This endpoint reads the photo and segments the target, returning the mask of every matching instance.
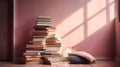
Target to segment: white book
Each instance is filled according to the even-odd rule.
[[[43,38],[33,38],[33,41],[43,41],[45,39]]]
[[[37,26],[52,26],[52,24],[37,24]]]
[[[49,21],[44,22],[40,21],[37,21],[37,24],[51,24],[53,22],[47,22]]]
[[[57,51],[61,48],[59,47],[45,47],[46,50],[44,51]]]
[[[37,18],[39,19],[40,18],[52,18],[49,16],[38,16]]]

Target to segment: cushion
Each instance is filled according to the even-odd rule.
[[[86,52],[82,51],[78,52],[74,52],[68,53],[69,57],[74,56],[79,56],[81,58],[82,57],[88,60],[89,61],[91,62],[89,63],[92,63],[96,61],[95,57],[94,57],[90,54]]]
[[[91,62],[85,58],[80,56],[75,55],[73,56],[69,56],[68,59],[71,65],[72,64],[89,64]]]

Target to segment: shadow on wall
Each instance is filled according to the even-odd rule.
[[[87,37],[83,40],[74,45],[71,46],[73,46],[79,51],[86,51],[96,56],[102,56],[109,57],[107,56],[114,57],[115,55],[115,33],[113,32],[115,32],[114,28],[115,28],[114,24],[114,20],[112,21],[101,28],[93,33],[93,34]]]

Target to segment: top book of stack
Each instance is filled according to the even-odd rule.
[[[37,21],[49,22],[51,22],[51,17],[47,16],[38,16],[37,19]]]

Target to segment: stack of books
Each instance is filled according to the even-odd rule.
[[[40,43],[36,41],[37,42],[31,41],[35,43],[30,43],[26,44],[26,51],[27,52],[23,53],[25,57],[26,61],[25,59],[25,63],[43,63],[42,55],[40,54],[44,53],[45,50],[43,45],[42,45],[40,41]]]
[[[43,59],[44,57],[44,64],[49,64],[50,65],[54,64],[63,63],[63,57],[60,55],[56,53],[57,54],[54,53],[50,54],[44,55]]]
[[[56,63],[62,61],[62,56],[57,53],[61,46],[60,37],[56,35],[55,29],[57,28],[53,26],[52,25],[51,18],[48,16],[38,16],[36,21],[36,25],[34,26],[33,27],[34,31],[32,33],[32,41],[29,41],[26,45],[26,49],[25,53],[23,53],[25,57],[26,58],[25,63],[30,63],[45,64],[49,64]]]
[[[57,33],[52,33],[54,34],[50,34],[46,37],[45,42],[45,52],[46,54],[42,56],[45,58],[45,64],[50,64],[59,63],[63,61],[63,58],[58,52],[61,46],[61,42],[60,37],[55,34]]]
[[[33,26],[34,31],[33,29],[32,36],[32,41],[29,41],[26,45],[26,53],[25,51],[24,55],[26,59],[25,62],[28,63],[43,63],[44,62],[43,59],[42,53],[43,55],[45,51],[45,46],[44,41],[47,36],[48,36],[48,32],[47,28],[51,26],[52,25],[50,17],[46,16],[38,16],[36,20],[36,24],[37,25]]]
[[[33,41],[43,41],[44,39],[48,34],[48,29],[47,31],[48,27],[52,27],[52,25],[51,18],[48,16],[38,16],[36,21],[36,25],[32,28],[34,28],[33,37]]]

